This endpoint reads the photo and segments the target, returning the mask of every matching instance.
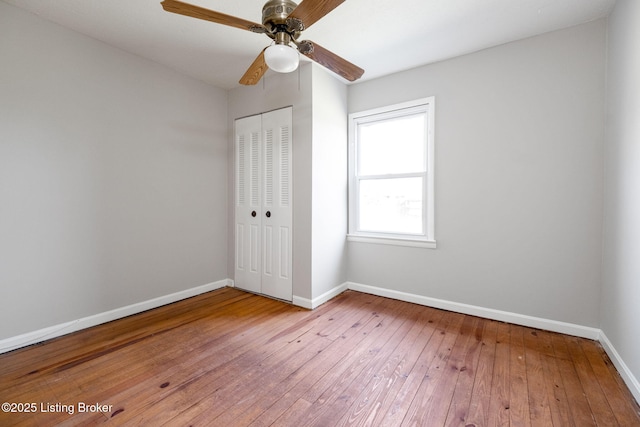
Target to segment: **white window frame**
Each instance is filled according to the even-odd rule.
[[[435,233],[434,208],[434,125],[435,97],[428,97],[411,101],[350,114],[349,119],[349,232],[347,236],[348,241],[357,242],[429,248],[436,248]],[[358,175],[358,156],[358,125],[421,113],[425,113],[427,130],[425,134],[425,163],[426,169],[424,173],[393,174],[379,176],[371,176],[365,177]],[[409,176],[419,176],[424,177],[422,213],[423,211],[423,234],[405,234],[363,231],[359,229],[358,221],[359,215],[359,183],[361,179],[384,178],[400,178]]]

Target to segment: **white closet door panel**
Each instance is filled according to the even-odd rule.
[[[235,237],[236,237],[235,244],[236,251],[235,258],[235,267],[236,271],[245,271],[246,267],[245,263],[246,259],[244,256],[245,246],[245,240],[244,236],[245,232],[245,224],[236,224]]]
[[[291,231],[292,219],[292,207],[290,202],[291,186],[290,174],[291,168],[291,148],[292,108],[287,108],[262,114],[263,166],[263,216],[262,220],[263,228],[263,261],[266,265],[263,270],[262,287],[262,293],[278,298],[291,301],[292,297],[292,255],[291,251],[292,243]]]
[[[289,227],[280,227],[279,240],[279,245],[280,253],[278,257],[279,262],[279,266],[278,275],[280,279],[285,280],[291,280],[291,263],[292,255],[290,251],[291,239],[291,231]]]
[[[273,253],[272,249],[273,245],[273,227],[269,225],[265,225],[263,228],[264,233],[263,238],[263,264],[263,274],[266,276],[273,276]]]
[[[261,120],[259,116],[235,120],[235,157],[236,161],[235,170],[236,197],[235,216],[236,229],[235,238],[236,247],[235,266],[235,286],[254,292],[261,292],[261,279],[262,271],[260,255],[261,245],[261,219],[260,215],[261,205],[261,190],[260,186],[261,166]]]

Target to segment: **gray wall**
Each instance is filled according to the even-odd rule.
[[[435,298],[598,328],[601,273],[603,172],[605,20],[599,21],[511,43],[454,59],[350,86],[348,96],[350,113],[427,96],[435,95],[436,209],[435,213],[437,250],[349,242],[349,281]]]
[[[226,214],[227,168],[227,92],[184,77],[165,68],[63,28],[0,1],[0,340],[227,278]]]
[[[636,0],[618,0],[609,20],[608,45],[607,110],[607,125],[605,159],[605,182],[604,267],[601,312],[602,319],[601,328],[627,365],[637,382],[640,378],[640,271],[640,67],[640,3]]]
[[[312,190],[312,300],[320,296],[345,282],[347,276],[346,253],[346,239],[348,219],[347,179],[347,87],[326,71],[315,66],[313,76],[313,105]]]

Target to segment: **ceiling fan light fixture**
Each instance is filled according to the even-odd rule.
[[[264,53],[265,62],[270,69],[280,73],[287,73],[295,71],[298,67],[299,63],[299,54],[297,50],[290,46],[285,44],[273,44],[266,49]]]

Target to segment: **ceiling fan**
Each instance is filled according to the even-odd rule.
[[[262,24],[260,24],[176,0],[165,0],[160,3],[166,11],[209,21],[258,33],[265,34],[275,42],[263,50],[238,82],[244,85],[255,85],[269,68],[279,72],[291,72],[297,68],[299,59],[298,52],[318,63],[349,81],[354,81],[361,77],[364,70],[333,53],[314,42],[306,40],[298,41],[302,32],[346,0],[303,0],[299,5],[290,0],[270,0],[263,6],[262,15]]]

